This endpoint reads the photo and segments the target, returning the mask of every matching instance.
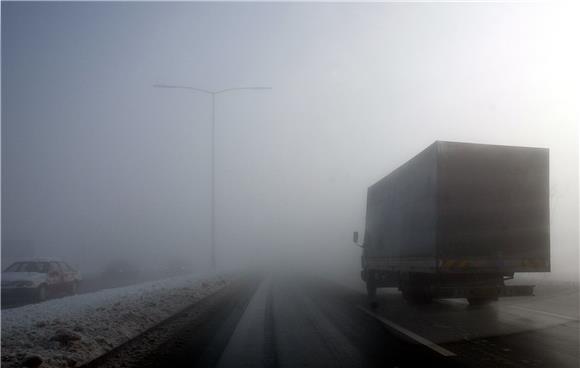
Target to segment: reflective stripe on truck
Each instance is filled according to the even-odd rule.
[[[442,271],[464,271],[470,269],[480,269],[480,268],[501,270],[506,269],[521,271],[545,271],[549,266],[546,260],[542,259],[501,259],[479,258],[472,258],[450,259],[447,258],[438,260],[438,268]]]
[[[491,286],[471,287],[467,286],[439,287],[433,287],[431,291],[436,298],[469,298],[478,297],[487,298],[517,296],[533,296],[534,285],[510,285],[508,286]]]

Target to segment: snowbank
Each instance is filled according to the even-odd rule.
[[[90,361],[201,299],[224,287],[228,282],[227,278],[215,276],[203,279],[190,275],[119,288],[104,290],[89,294],[78,295],[2,311],[1,342],[2,367],[21,367],[25,360],[35,363],[33,357],[39,357],[43,360],[42,367],[74,367]]]

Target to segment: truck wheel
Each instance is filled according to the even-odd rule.
[[[376,283],[373,281],[375,280],[367,280],[366,285],[368,299],[374,299],[376,296],[376,289],[377,291]]]
[[[489,304],[492,302],[497,300],[497,298],[493,298],[477,297],[471,297],[466,299],[471,306],[480,306]]]
[[[366,276],[366,283],[367,297],[370,304],[372,308],[376,308],[378,304],[376,300],[376,292],[377,288],[376,283],[373,272],[368,272]]]
[[[46,300],[47,298],[47,289],[45,285],[41,285],[37,288],[36,293],[36,301],[38,302],[42,302]]]

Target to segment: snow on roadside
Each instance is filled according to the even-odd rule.
[[[202,278],[190,275],[119,288],[103,290],[94,293],[77,295],[1,311],[1,355],[2,367],[21,367],[25,360],[35,356],[40,357],[43,362],[41,367],[74,367],[94,359],[199,300],[227,285],[229,278],[217,276]]]

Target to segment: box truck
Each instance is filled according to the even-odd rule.
[[[410,160],[368,188],[365,233],[364,233],[361,276],[366,285],[369,298],[374,299],[378,287],[398,287],[405,299],[415,302],[428,302],[434,298],[466,298],[470,304],[483,304],[503,296],[533,295],[533,285],[506,285],[505,281],[514,277],[516,272],[550,272],[549,149],[437,141]],[[358,244],[358,233],[354,232],[353,240]]]

